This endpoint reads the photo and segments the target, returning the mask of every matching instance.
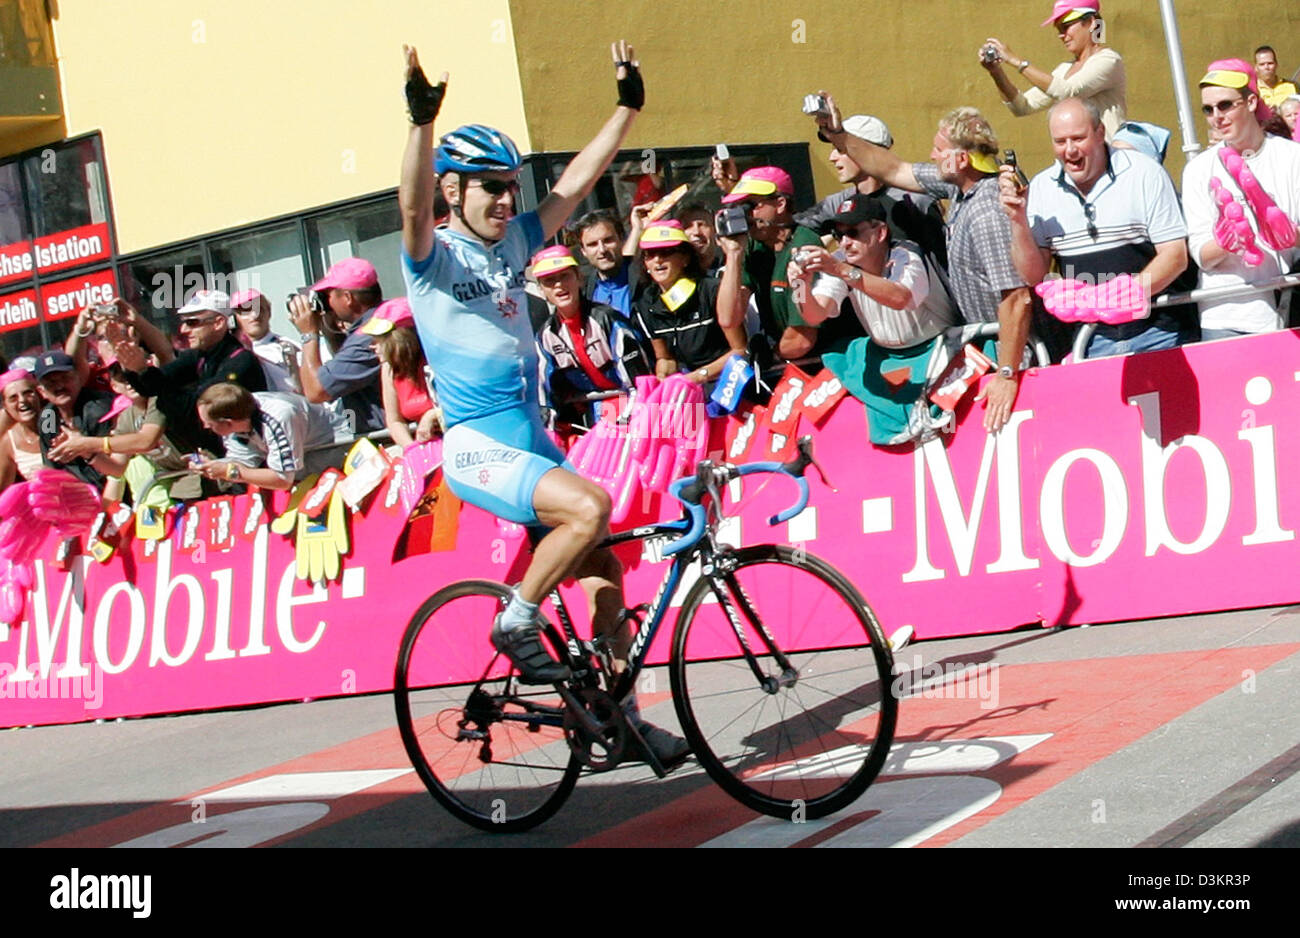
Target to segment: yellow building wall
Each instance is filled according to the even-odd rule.
[[[985,37],[996,34],[1021,55],[1049,68],[1064,57],[1053,30],[1037,26],[1050,9],[1050,0],[913,0],[909,2],[824,0],[388,0],[367,6],[335,0],[276,2],[265,0],[59,0],[55,25],[68,137],[97,129],[103,132],[121,251],[129,253],[395,186],[405,137],[401,43],[416,43],[431,78],[444,68],[453,74],[439,130],[474,120],[503,128],[527,151],[578,150],[598,128],[616,99],[608,43],[622,36],[634,41],[644,63],[650,103],[626,143],[630,147],[811,141],[815,182],[821,195],[837,186],[799,105],[803,94],[823,86],[837,94],[846,113],[871,112],[888,121],[904,158],[926,159],[937,118],[956,104],[973,104],[988,113],[1005,146],[1016,147],[1027,170],[1040,170],[1052,159],[1044,115],[1012,119],[975,57]],[[1177,0],[1190,82],[1210,59],[1272,43],[1287,74],[1300,64],[1300,7],[1275,0]],[[1102,0],[1113,45],[1128,66],[1130,115],[1175,129],[1169,166],[1177,179],[1183,160],[1156,0]]]
[[[821,196],[838,187],[826,160],[829,148],[814,137],[800,107],[803,95],[824,87],[836,95],[845,113],[872,113],[888,122],[903,158],[927,160],[938,118],[958,104],[978,106],[990,119],[1004,146],[1015,148],[1028,172],[1044,168],[1052,159],[1045,114],[1012,118],[976,57],[986,37],[998,36],[1020,55],[1049,70],[1067,57],[1053,29],[1038,26],[1052,8],[1051,0],[863,0],[661,0],[608,3],[601,0],[514,0],[510,3],[531,140],[537,149],[577,150],[590,138],[615,100],[607,43],[623,36],[633,41],[644,67],[649,102],[628,140],[628,148],[698,145],[811,141],[815,182]],[[1300,7],[1277,0],[1177,0],[1188,80],[1193,86],[1210,60],[1231,55],[1247,58],[1259,44],[1272,44],[1287,75],[1300,64]],[[1102,0],[1111,44],[1126,60],[1130,117],[1163,125],[1175,132],[1167,165],[1177,180],[1184,162],[1157,0]],[[1200,142],[1206,142],[1197,93],[1192,90]]]
[[[308,3],[271,0],[59,0],[55,31],[69,136],[102,130],[121,252],[127,253],[396,186],[406,134],[401,44],[414,43],[432,80],[445,68],[452,76],[439,127],[449,127],[473,119],[498,125],[528,147],[508,3],[503,0],[384,0],[371,4],[326,0]]]

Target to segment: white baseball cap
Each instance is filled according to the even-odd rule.
[[[844,129],[847,133],[887,149],[892,147],[894,141],[886,124],[878,118],[870,115],[853,115],[844,119],[842,123]],[[830,142],[819,130],[818,137],[825,142]]]
[[[200,290],[195,293],[186,304],[176,311],[176,315],[184,316],[207,311],[228,315],[232,312],[230,298],[225,292],[213,290]]]

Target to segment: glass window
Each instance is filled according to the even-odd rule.
[[[4,0],[0,5],[0,65],[27,67],[52,67],[54,63],[51,48],[49,23],[44,0]]]
[[[213,240],[209,246],[215,274],[226,275],[227,283],[217,282],[219,288],[233,294],[244,289],[257,289],[267,297],[272,307],[271,330],[279,334],[292,336],[297,333],[289,318],[285,302],[286,298],[297,289],[312,282],[305,269],[298,224],[292,223],[270,230]]]
[[[177,249],[161,254],[137,259],[122,265],[118,271],[123,297],[140,312],[146,315],[168,334],[175,334],[172,312],[182,305],[187,297],[206,286],[206,272],[200,247],[196,244]]]
[[[36,235],[41,236],[106,221],[108,216],[103,169],[95,139],[86,139],[60,147],[51,147],[37,152],[23,160],[23,172],[26,179]]]
[[[313,217],[307,220],[308,241],[313,281],[323,275],[330,265],[345,258],[359,256],[375,264],[385,299],[405,295],[405,286],[400,268],[401,234],[401,218],[396,196],[387,199]]]
[[[20,170],[16,162],[0,166],[0,247],[28,240],[28,230]]]

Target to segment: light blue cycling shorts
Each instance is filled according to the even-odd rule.
[[[522,407],[458,423],[446,431],[443,442],[443,471],[451,489],[459,498],[508,521],[530,525],[540,524],[533,505],[534,491],[542,476],[553,468],[574,469],[545,431],[540,419]]]

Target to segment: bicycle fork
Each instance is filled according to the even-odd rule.
[[[778,646],[771,634],[759,618],[742,586],[736,577],[734,571],[727,570],[720,576],[715,573],[709,574],[710,588],[725,614],[740,644],[747,663],[762,690],[771,695],[776,694],[780,689],[792,687],[798,682],[798,673]],[[754,654],[741,620],[731,600],[732,596],[772,657],[781,670],[780,676],[765,675]]]

